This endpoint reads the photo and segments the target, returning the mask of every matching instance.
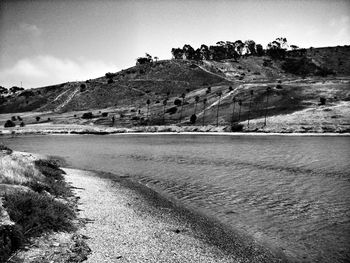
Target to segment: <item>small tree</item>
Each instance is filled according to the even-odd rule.
[[[250,100],[249,104],[248,117],[248,125],[247,125],[249,129],[249,125],[250,117],[251,107],[252,99],[254,92],[252,89],[250,92]]]
[[[205,118],[205,112],[206,108],[207,98],[204,98],[203,101],[203,115],[202,124],[204,127],[205,124],[205,120],[204,122]]]
[[[195,98],[195,102],[194,115],[196,115],[197,104],[198,104],[200,98],[198,97],[200,96],[196,96]]]
[[[242,104],[242,100],[238,100],[239,108],[238,123],[240,121],[241,111]]]
[[[269,94],[271,90],[271,87],[267,87],[266,90],[266,98],[265,113],[265,117],[264,126],[266,126],[266,122],[268,110],[268,102]]]
[[[149,108],[151,102],[150,99],[147,99],[146,103],[147,105],[147,112],[146,117],[148,122]]]
[[[13,121],[9,120],[7,120],[4,125],[5,128],[15,127],[16,125]]]
[[[234,119],[234,113],[235,109],[236,97],[234,97],[232,98],[233,106],[232,114],[231,123],[231,127],[233,125]]]
[[[218,94],[217,95],[219,98],[217,109],[217,121],[216,126],[218,126],[219,111],[220,104],[221,100],[222,92],[220,91],[216,93]]]
[[[167,103],[167,99],[164,99],[163,102],[163,124],[165,124],[165,111]]]
[[[182,102],[180,114],[180,119],[179,120],[181,124],[182,116],[183,109],[185,97],[185,93],[182,93],[181,98],[182,98]]]

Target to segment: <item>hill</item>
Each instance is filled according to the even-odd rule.
[[[23,91],[3,98],[0,108],[1,113],[22,113],[25,123],[37,123],[33,116],[42,116],[41,121],[60,123],[92,123],[100,125],[131,126],[148,124],[153,125],[189,123],[191,115],[196,114],[196,123],[229,125],[232,121],[241,122],[250,119],[264,119],[265,115],[271,116],[284,115],[314,107],[325,106],[334,106],[350,100],[349,82],[350,72],[350,46],[343,47],[311,48],[301,54],[296,51],[290,51],[284,59],[272,59],[267,56],[253,56],[243,57],[237,60],[210,61],[166,60],[143,64],[115,73],[107,73],[106,76],[81,82],[72,82]],[[93,119],[81,118],[85,111],[93,111]],[[6,118],[12,116],[5,114],[2,119],[2,126]],[[115,116],[112,124],[111,116]],[[241,106],[237,103],[242,100]],[[183,93],[185,98],[180,98]],[[102,111],[107,113],[102,116]],[[166,105],[162,104],[166,99]]]

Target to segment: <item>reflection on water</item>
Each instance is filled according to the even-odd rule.
[[[144,135],[121,135],[117,136],[44,136],[9,139],[6,143],[15,149],[62,156],[74,167],[112,172],[121,175],[128,175],[179,200],[187,206],[199,209],[228,225],[250,234],[255,238],[282,248],[287,254],[295,256],[299,261],[326,262],[345,262],[350,259],[350,137],[342,137],[238,136]]]

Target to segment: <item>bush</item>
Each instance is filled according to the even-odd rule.
[[[2,151],[6,153],[7,154],[12,154],[13,150],[12,152],[12,149],[11,149],[6,146],[2,144],[0,144],[0,151]]]
[[[66,205],[49,196],[41,195],[35,192],[16,192],[14,193],[5,195],[3,205],[6,209],[10,217],[10,219],[20,226],[26,238],[37,236],[47,231],[73,231],[75,228],[71,220],[75,218],[75,214],[73,210]]]
[[[53,178],[56,180],[63,181],[64,179],[63,174],[65,174],[65,172],[59,168],[55,160],[35,160],[34,163],[36,167],[44,176]]]
[[[38,122],[40,121],[40,117],[38,115],[36,118],[37,123]]]
[[[86,85],[85,84],[81,84],[80,87],[80,92],[84,92],[86,89]]]
[[[179,99],[175,99],[174,104],[174,105],[179,106],[182,104],[181,100]]]
[[[83,114],[82,117],[84,119],[89,119],[93,118],[93,116],[92,112],[87,112]]]
[[[12,121],[10,120],[7,120],[4,125],[5,128],[14,127],[17,125]]]
[[[16,116],[12,116],[11,119],[12,121],[16,121],[17,119],[17,117]]]
[[[239,132],[243,131],[243,127],[245,127],[241,124],[233,124],[231,127],[231,131],[234,132]]]
[[[166,113],[169,113],[171,115],[176,113],[177,111],[177,107],[172,107],[168,109],[167,108]]]
[[[20,124],[20,127],[24,127],[25,125],[26,124],[22,121]]]
[[[100,115],[102,115],[102,117],[107,117],[108,116],[108,112],[104,112]]]
[[[22,118],[19,116],[17,116],[17,120],[20,121],[22,121]]]
[[[277,89],[283,89],[281,85],[277,85],[276,88]]]
[[[114,81],[111,77],[110,79],[108,79],[107,83],[110,84],[114,83]]]
[[[197,117],[194,113],[192,116],[191,114],[190,120],[191,124],[195,124],[195,123],[197,119]]]
[[[325,105],[326,103],[326,98],[322,97],[320,97],[320,105]]]

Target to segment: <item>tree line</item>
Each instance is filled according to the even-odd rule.
[[[247,41],[236,40],[235,42],[227,41],[220,41],[213,45],[209,46],[202,44],[199,48],[195,49],[190,45],[186,44],[181,48],[172,48],[171,51],[173,59],[196,60],[217,60],[232,59],[236,60],[241,57],[252,56],[259,56],[268,55],[274,58],[282,58],[285,56],[288,49],[294,50],[298,50],[300,48],[295,45],[288,46],[287,39],[283,37],[280,37],[275,40],[269,43],[265,50],[261,44],[256,44],[255,40],[245,40]]]

